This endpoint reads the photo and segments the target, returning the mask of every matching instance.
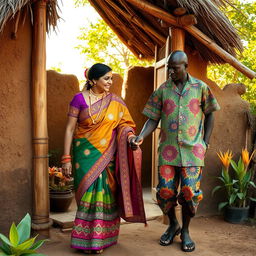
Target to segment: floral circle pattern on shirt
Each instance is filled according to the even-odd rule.
[[[162,155],[165,160],[170,161],[174,160],[177,157],[178,153],[177,149],[174,146],[168,145],[164,147]]]
[[[202,144],[198,144],[194,145],[194,146],[192,150],[192,153],[198,158],[202,160],[204,159],[205,151],[205,150]]]
[[[173,179],[175,174],[175,171],[174,167],[167,165],[162,165],[164,166],[160,166],[160,174],[163,179],[167,182]]]
[[[163,106],[163,111],[167,116],[171,114],[172,112],[173,114],[173,112],[177,106],[173,100],[169,99],[168,99],[164,101]]]
[[[195,99],[191,99],[188,105],[186,106],[188,106],[190,110],[194,115],[195,116],[199,113],[200,107],[199,108],[200,103],[199,100],[194,98]]]
[[[169,199],[173,197],[174,195],[174,191],[170,189],[166,188],[161,188],[160,190],[160,194],[159,192],[161,198],[165,199]]]
[[[174,132],[177,131],[178,127],[178,122],[176,121],[171,121],[169,125],[169,130],[170,132]]]
[[[190,126],[187,131],[187,132],[190,137],[194,137],[196,135],[197,131],[196,126]]]

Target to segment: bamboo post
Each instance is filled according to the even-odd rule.
[[[177,19],[177,18],[170,14],[166,11],[145,1],[146,0],[125,0],[140,9],[162,20],[167,22],[171,25],[173,25],[177,27],[182,27],[199,41],[202,43],[214,52],[223,59],[223,60],[231,65],[242,73],[249,78],[252,79],[256,77],[256,73],[255,72],[251,70],[240,62],[234,57],[223,49],[207,36],[194,26],[192,25],[182,24],[182,21]]]
[[[32,227],[35,230],[41,230],[41,234],[48,236],[43,230],[48,230],[50,226],[49,211],[49,207],[48,162],[48,142],[47,119],[47,103],[46,68],[46,0],[40,0],[35,3],[33,14],[34,18],[33,33],[32,64],[32,105],[33,127],[33,204]]]

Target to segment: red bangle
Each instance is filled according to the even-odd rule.
[[[62,159],[65,158],[71,158],[71,155],[64,155],[63,154]]]
[[[71,162],[71,159],[63,159],[61,162],[62,164]]]

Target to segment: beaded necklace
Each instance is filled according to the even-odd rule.
[[[92,106],[91,99],[92,94],[94,96],[98,99],[100,99],[97,95],[98,94],[95,94],[90,88],[89,93],[89,115],[91,119],[93,124],[96,124],[99,117],[102,111],[103,103],[103,99],[105,95],[105,92],[99,95],[101,96],[101,103],[99,111],[96,117],[95,116],[95,120],[92,116],[91,110]]]

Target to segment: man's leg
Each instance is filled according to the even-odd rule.
[[[182,206],[182,222],[181,237],[180,235],[182,242],[182,250],[188,252],[190,252],[194,250],[195,248],[195,244],[191,238],[190,239],[189,231],[189,227],[190,221],[192,216],[190,208],[188,205],[189,204],[184,203]]]
[[[159,243],[164,246],[169,245],[173,242],[174,237],[180,233],[180,227],[176,217],[175,211],[175,207],[177,204],[177,187],[179,183],[179,173],[175,171],[177,167],[165,165],[159,167],[159,183],[157,187],[157,199],[159,207],[162,209],[163,213],[167,215],[169,219],[169,225],[167,229],[160,239]]]
[[[164,246],[169,245],[172,243],[175,236],[180,234],[181,228],[180,230],[180,226],[176,217],[175,208],[176,207],[172,207],[169,211],[167,215],[168,215],[169,221],[169,225],[167,229],[163,235],[161,237],[159,243]]]
[[[179,196],[179,202],[182,206],[182,224],[181,235],[180,237],[182,241],[181,247],[183,251],[188,252],[194,251],[195,247],[195,243],[191,238],[189,234],[189,227],[191,219],[195,214],[199,202],[202,198],[202,192],[200,189],[200,183],[202,172],[202,167],[183,167],[181,171],[181,192]]]

